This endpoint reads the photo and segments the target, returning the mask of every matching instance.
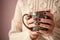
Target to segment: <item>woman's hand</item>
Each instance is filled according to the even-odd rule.
[[[49,23],[51,25],[45,24],[40,23],[39,26],[45,28],[49,29],[48,30],[48,31],[41,30],[37,31],[31,31],[30,29],[30,36],[32,39],[36,39],[38,37],[39,33],[43,34],[43,35],[47,36],[51,34],[54,28],[54,23],[53,16],[50,12],[46,12],[45,16],[46,14],[48,16],[52,19],[48,19],[40,18],[39,22]],[[33,18],[29,18],[29,16],[26,16],[26,22],[29,28],[31,28],[35,26],[37,26],[32,22],[35,22],[35,19]]]
[[[39,30],[40,33],[46,36],[47,36],[51,34],[52,34],[53,28],[54,30],[54,26],[55,24],[54,23],[53,14],[49,13],[51,12],[46,12],[46,14],[44,14],[48,16],[52,19],[46,19],[40,18],[39,22],[42,22],[47,23],[49,24],[44,24],[40,23],[40,25],[38,26],[45,28],[49,29],[47,30],[49,31]]]

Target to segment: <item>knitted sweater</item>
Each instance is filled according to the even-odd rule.
[[[14,16],[11,23],[11,28],[9,32],[9,40],[31,40],[29,36],[29,30],[23,25],[22,20],[22,15],[26,13],[38,11],[43,11],[50,10],[50,11],[54,16],[55,23],[55,27],[53,31],[53,35],[51,35],[47,37],[41,36],[41,34],[37,40],[60,40],[60,27],[59,29],[60,25],[59,26],[60,22],[59,20],[60,20],[59,12],[60,14],[60,0],[18,0],[16,7]]]

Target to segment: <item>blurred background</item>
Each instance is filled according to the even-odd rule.
[[[0,0],[0,40],[9,40],[8,34],[11,26],[11,21],[14,15],[15,8],[16,6],[17,0]],[[59,18],[56,22],[56,27],[57,25],[59,29],[60,27],[60,16]],[[60,14],[59,13],[59,15],[60,15]],[[57,30],[56,31],[57,33]],[[60,33],[60,32],[59,31],[59,33]]]
[[[9,29],[10,31],[11,21],[14,14],[15,8],[17,1],[18,0],[0,0],[0,40],[9,40],[8,35]]]

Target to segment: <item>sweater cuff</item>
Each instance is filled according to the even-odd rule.
[[[43,37],[47,40],[54,40],[53,37],[53,33],[52,33],[47,36],[42,35],[42,37]]]

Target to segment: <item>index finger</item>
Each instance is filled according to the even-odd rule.
[[[49,16],[53,21],[53,14],[49,12],[46,12],[45,15]]]

